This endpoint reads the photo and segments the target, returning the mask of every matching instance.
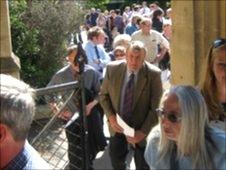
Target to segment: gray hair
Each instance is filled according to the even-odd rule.
[[[181,85],[180,86],[176,86],[171,89],[166,95],[175,94],[178,99],[178,103],[181,109],[182,117],[180,134],[179,134],[177,146],[178,150],[178,157],[184,157],[188,152],[192,159],[193,164],[193,168],[196,169],[202,168],[207,169],[211,168],[211,162],[207,153],[205,141],[205,131],[208,126],[208,113],[206,104],[204,99],[199,90],[198,90],[191,86]],[[162,132],[160,143],[160,154],[163,159],[166,154],[172,151],[173,146],[173,142],[167,139],[167,137]],[[187,139],[189,134],[189,140]]]
[[[141,41],[135,40],[137,41],[131,41],[131,42],[128,47],[127,46],[126,52],[130,50],[130,48],[133,52],[133,50],[138,51],[144,51],[146,57],[147,49],[144,43]]]
[[[120,34],[118,35],[114,38],[113,45],[112,44],[114,50],[117,46],[124,46],[126,49],[128,47],[130,42],[131,42],[131,36],[127,34]]]
[[[11,131],[13,137],[16,141],[25,140],[27,136],[34,116],[35,110],[35,103],[33,98],[34,90],[27,84],[13,77],[8,75],[0,74],[0,98],[1,102],[0,121],[1,124],[5,124]]]

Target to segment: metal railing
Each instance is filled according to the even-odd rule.
[[[34,147],[47,162],[51,165],[53,169],[66,169],[69,162],[68,157],[68,143],[66,135],[67,127],[76,120],[79,116],[79,109],[77,109],[71,119],[67,121],[63,120],[59,118],[59,114],[64,110],[69,101],[75,96],[79,95],[80,90],[79,83],[76,81],[72,82],[52,86],[38,89],[36,89],[36,103],[37,109],[35,118],[32,124],[28,139]],[[80,142],[82,145],[76,145],[77,150],[80,150],[82,154],[76,155],[76,157],[80,163],[80,165],[83,165],[85,160],[87,151],[84,152],[84,149],[89,149],[82,146],[84,142]],[[59,109],[55,114],[50,107],[49,102],[53,100],[56,104]],[[83,135],[73,134],[77,140],[83,141]],[[77,121],[77,126],[82,126]],[[79,169],[82,169],[82,167],[75,167]]]

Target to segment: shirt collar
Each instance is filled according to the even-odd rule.
[[[151,34],[150,30],[147,34],[142,31],[141,30],[142,35],[148,36],[146,35],[151,35]]]
[[[24,147],[23,148],[16,157],[12,160],[10,162],[4,169],[7,170],[12,170],[16,169],[14,170],[24,169],[24,168],[26,165],[28,161],[28,155]]]
[[[136,77],[139,71],[138,70],[136,71],[132,71],[127,68],[127,73],[126,74],[128,78],[132,73],[136,76],[134,77]]]
[[[98,46],[98,44],[96,44],[92,41],[91,40],[89,41],[90,43],[93,47]]]

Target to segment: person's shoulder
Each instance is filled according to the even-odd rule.
[[[222,120],[211,120],[210,122],[210,126],[224,131],[226,132],[226,120],[220,121]]]
[[[158,162],[158,156],[159,154],[158,149],[160,138],[160,125],[156,125],[151,131],[148,136],[147,139],[147,145],[145,151],[145,158],[147,162],[150,165],[148,166],[155,167],[156,165],[157,160]]]
[[[55,81],[62,78],[63,77],[67,74],[68,74],[69,71],[70,73],[70,64],[69,64],[65,66],[56,72],[53,76],[51,80],[51,81]]]
[[[125,65],[126,64],[126,60],[124,59],[122,60],[118,60],[112,61],[107,64],[108,67],[117,67],[121,65]]]
[[[120,71],[124,69],[121,68],[124,68],[126,65],[126,60],[125,59],[121,60],[112,61],[108,63],[106,68],[108,69],[106,69],[109,74],[110,72],[114,74],[116,74],[116,71],[118,73],[122,72]]]
[[[163,37],[162,33],[159,32],[155,30],[150,30],[150,35],[157,36],[159,36]]]
[[[89,48],[94,45],[93,44],[89,39],[85,44],[84,42],[84,46],[85,50],[87,48]]]
[[[151,142],[153,145],[153,143],[157,144],[159,142],[161,133],[160,125],[155,125],[157,126],[153,127],[147,137],[147,140]]]
[[[87,70],[88,71],[90,70],[93,71],[96,69],[94,67],[88,64],[85,64],[85,72]]]
[[[161,70],[156,66],[146,61],[145,60],[144,64],[149,71],[152,72],[157,73],[161,73]]]
[[[132,38],[137,36],[141,35],[142,31],[141,33],[141,30],[138,30],[134,32],[131,36]]]
[[[218,149],[221,153],[226,154],[226,132],[221,129],[214,127],[212,127],[208,129],[207,132],[208,133],[210,134],[206,136],[210,136],[210,138],[206,140],[210,140],[215,147],[218,148]]]
[[[155,34],[161,34],[161,33],[153,29],[152,30],[151,28],[150,33]]]
[[[98,73],[96,69],[92,66],[87,64],[85,64],[85,73]]]
[[[27,140],[25,143],[25,147],[24,147],[26,151],[26,153],[28,157],[28,161],[26,166],[25,169],[51,169],[50,165],[43,159],[40,155],[28,142]]]
[[[208,128],[206,136],[207,142],[205,143],[209,144],[207,146],[208,152],[211,153],[209,154],[214,156],[212,158],[216,169],[225,169],[226,165],[225,159],[226,157],[226,132],[220,129],[216,128]]]
[[[100,50],[105,51],[105,49],[103,45],[102,44],[99,44],[98,46],[97,44],[97,48]]]
[[[55,73],[57,74],[55,75],[61,74],[70,69],[70,65],[69,64],[63,67]]]

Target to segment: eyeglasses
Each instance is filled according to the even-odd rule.
[[[117,53],[116,52],[115,57],[121,57],[126,55],[123,53]]]
[[[166,118],[171,122],[174,123],[180,122],[182,118],[181,116],[176,116],[176,114],[172,112],[167,113],[163,108],[160,108],[156,109],[156,111],[158,115],[161,119]]]
[[[226,45],[226,39],[220,38],[222,39],[218,39],[213,42],[214,49],[215,48],[217,48],[222,45]]]

